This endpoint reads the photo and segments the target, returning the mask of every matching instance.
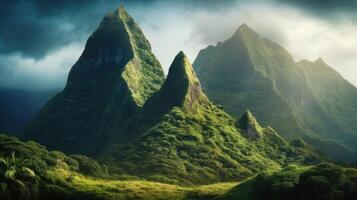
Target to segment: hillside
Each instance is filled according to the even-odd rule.
[[[179,200],[202,200],[267,199],[313,199],[354,199],[357,191],[355,178],[357,174],[356,170],[351,168],[344,168],[334,165],[325,163],[315,167],[310,166],[306,167],[291,165],[278,172],[259,175],[240,182],[229,182],[198,186],[186,187],[143,180],[136,177],[119,174],[109,174],[104,166],[87,157],[76,155],[69,156],[57,151],[47,151],[46,148],[34,142],[22,142],[12,137],[0,135],[0,198],[6,200],[28,199],[33,200],[51,200],[58,199],[75,200],[79,199],[98,200],[113,200],[117,199],[128,200],[132,199],[153,200],[165,199]]]
[[[302,61],[297,64],[284,48],[277,44],[261,37],[245,24],[240,26],[231,38],[214,46],[210,46],[200,51],[193,65],[202,84],[204,90],[212,101],[223,106],[232,115],[239,116],[246,110],[251,110],[262,124],[271,126],[279,132],[285,139],[302,138],[335,160],[356,162],[357,130],[356,116],[357,102],[357,89],[345,80],[335,71],[320,59],[315,62]]]
[[[80,199],[97,200],[110,200],[121,199],[125,200],[136,199],[150,200],[169,199],[192,199],[211,198],[216,197],[226,192],[239,183],[235,182],[225,183],[204,186],[190,187],[184,187],[142,180],[136,177],[125,176],[116,174],[107,174],[105,166],[99,164],[93,160],[84,156],[74,155],[69,156],[57,151],[47,151],[45,147],[33,142],[22,142],[15,138],[3,135],[0,135],[0,198],[4,200],[17,200],[21,199],[38,200],[76,200]]]
[[[329,200],[340,199],[353,200],[357,195],[357,185],[355,179],[357,175],[357,170],[354,168],[341,167],[330,163],[324,163],[313,167],[304,167],[290,166],[278,172],[275,172],[271,174],[261,174],[236,186],[229,191],[218,197],[217,200],[247,199],[254,199],[258,200],[262,199],[267,200],[275,199],[279,200],[288,199],[296,200],[309,199],[324,199]]]

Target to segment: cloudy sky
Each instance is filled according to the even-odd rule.
[[[154,52],[166,71],[177,52],[183,50],[193,62],[199,50],[211,44],[228,39],[242,23],[246,23],[262,36],[270,39],[280,44],[291,52],[296,61],[303,59],[315,60],[320,57],[342,74],[346,79],[357,86],[357,12],[357,0],[239,0],[178,0],[174,1],[156,0],[63,0],[59,1],[41,0],[0,0],[0,87],[33,90],[59,89],[64,86],[68,72],[83,50],[86,40],[98,25],[102,17],[108,12],[116,8],[119,4],[123,4],[129,12],[139,24],[150,41]]]

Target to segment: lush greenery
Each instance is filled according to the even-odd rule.
[[[207,185],[185,187],[174,184],[167,184],[143,180],[136,177],[108,174],[105,167],[90,159],[83,156],[68,156],[58,151],[48,151],[42,146],[33,142],[22,142],[15,138],[0,134],[0,150],[2,154],[0,160],[0,198],[6,200],[28,199],[33,200],[74,200],[78,199],[109,200],[121,199],[126,200],[134,199],[153,200],[165,199],[182,200],[209,200],[262,199],[355,199],[357,190],[357,169],[345,168],[326,163],[315,166],[288,165],[280,171],[271,172],[260,174],[239,182],[229,182]]]
[[[251,110],[262,124],[273,126],[285,139],[302,138],[335,160],[357,162],[357,89],[340,75],[320,59],[314,62],[304,61],[296,63],[290,54],[283,48],[277,44],[261,37],[244,23],[231,38],[214,46],[210,46],[205,49],[201,50],[194,63],[194,67],[206,93],[213,102],[223,105],[226,111],[234,115],[240,115],[246,110]]]
[[[32,138],[53,149],[62,150],[76,155],[67,155],[59,151],[49,151],[44,147],[32,141],[25,142],[0,134],[0,199],[39,199],[43,200],[52,199],[180,199],[184,200],[215,199],[276,199],[290,197],[301,198],[297,194],[302,192],[307,195],[316,195],[322,192],[329,198],[355,196],[355,170],[328,164],[317,165],[325,159],[301,139],[286,141],[271,127],[260,124],[250,111],[245,111],[238,119],[226,113],[221,106],[216,106],[205,95],[189,61],[183,52],[178,53],[171,66],[165,83],[161,67],[151,52],[150,45],[137,25],[121,6],[115,12],[109,13],[89,39],[82,55],[70,72],[66,88],[49,101],[25,133],[25,138]],[[294,130],[295,114],[288,104],[282,104],[282,117],[294,120],[283,124],[290,130]],[[268,70],[257,59],[259,71],[269,74]],[[262,91],[270,87],[268,80],[258,83],[266,86]],[[259,56],[263,53],[248,49],[249,53]],[[326,196],[311,196],[318,199]],[[254,39],[254,34],[247,34]],[[246,26],[242,32],[249,30]],[[278,104],[271,109],[279,108]],[[248,69],[246,73],[254,73]]]
[[[135,120],[136,125],[148,119],[147,111],[152,116],[157,116],[157,112],[153,114],[153,108],[158,108],[159,118],[154,118],[150,125],[137,135],[121,143],[117,142],[99,159],[108,164],[111,171],[143,177],[149,180],[185,185],[200,184],[205,184],[222,181],[240,181],[261,171],[275,171],[291,163],[310,164],[319,163],[320,156],[306,145],[291,145],[284,140],[270,127],[262,128],[251,113],[247,118],[245,114],[239,121],[227,114],[220,108],[212,104],[201,90],[200,85],[193,71],[192,67],[183,53],[179,53],[172,65],[167,79],[159,92],[152,96],[144,107],[141,118]],[[260,138],[252,140],[245,132],[246,128],[252,125],[259,128]],[[175,99],[164,98],[171,91],[184,91],[175,93]],[[180,84],[174,84],[180,79]],[[160,107],[166,112],[162,113]]]
[[[0,150],[1,154],[0,163],[0,199],[5,200],[11,200],[28,199],[32,200],[73,199],[147,199],[199,199],[205,197],[215,197],[220,195],[227,191],[238,183],[224,183],[205,186],[189,187],[184,187],[153,182],[144,181],[134,177],[113,175],[107,174],[105,166],[101,165],[89,158],[82,156],[67,156],[61,152],[53,151],[48,151],[42,146],[33,142],[22,142],[15,138],[3,135],[0,135]],[[113,180],[113,176],[117,179],[123,180]]]
[[[261,174],[254,178],[244,183],[237,186],[219,198],[220,200],[229,199],[256,199],[273,200],[284,199],[301,200],[305,199],[318,200],[322,199],[326,200],[349,199],[351,200],[357,198],[357,170],[354,168],[345,168],[329,163],[324,163],[313,167],[300,167],[292,165],[285,168],[281,171],[270,174]]]
[[[104,148],[107,142],[113,140],[113,136],[118,135],[127,124],[126,123],[151,95],[159,89],[165,77],[160,64],[151,51],[150,44],[134,20],[126,12],[122,6],[115,11],[107,14],[97,29],[89,38],[81,56],[71,69],[65,89],[50,100],[36,117],[25,132],[24,138],[37,141],[51,149],[61,150],[68,153],[84,154],[94,156]]]

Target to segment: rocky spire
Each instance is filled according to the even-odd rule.
[[[150,44],[139,27],[133,19],[125,10],[123,6],[119,6],[114,12],[110,12],[105,16],[97,29],[89,38],[86,44],[85,49],[77,62],[73,67],[69,75],[67,86],[78,85],[91,85],[105,84],[104,88],[117,85],[124,81],[123,85],[128,88],[121,89],[121,91],[128,91],[134,100],[138,105],[142,105],[152,93],[159,89],[160,85],[164,80],[164,74],[161,65],[152,53]]]
[[[243,132],[248,139],[254,140],[258,139],[262,137],[262,129],[261,127],[254,116],[253,115],[248,109],[247,111],[245,111],[238,121],[238,126]]]
[[[150,100],[148,104],[160,104],[160,107],[166,111],[171,108],[175,106],[180,107],[187,111],[193,111],[196,105],[203,102],[207,102],[208,100],[204,93],[202,91],[201,86],[186,55],[181,51],[176,56],[170,67],[168,75],[166,80],[159,92],[153,96]]]

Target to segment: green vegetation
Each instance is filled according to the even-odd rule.
[[[244,199],[254,199],[258,200],[263,199],[268,200],[273,199],[277,200],[282,199],[303,200],[304,199],[318,200],[325,199],[323,200],[350,199],[354,199],[357,195],[357,170],[353,168],[345,168],[329,163],[324,163],[313,167],[307,167],[289,166],[281,171],[270,174],[261,174],[254,178],[242,184],[238,185],[231,190],[220,197],[219,200]]]
[[[213,102],[224,106],[225,110],[233,115],[241,115],[246,110],[252,111],[262,125],[271,126],[275,129],[286,139],[292,139],[301,138],[335,160],[350,162],[356,162],[357,154],[357,114],[357,89],[345,80],[335,71],[320,59],[314,62],[305,61],[295,62],[290,54],[279,45],[261,37],[244,23],[231,38],[214,46],[210,46],[205,49],[201,50],[194,63],[195,69],[204,89],[208,96]]]
[[[237,184],[233,182],[229,183],[222,183],[203,186],[185,187],[141,180],[134,180],[133,176],[130,180],[118,180],[108,179],[109,177],[113,178],[113,175],[103,174],[105,167],[83,156],[67,156],[60,152],[54,151],[48,151],[42,146],[31,141],[27,142],[22,142],[15,138],[3,135],[0,135],[0,152],[2,152],[2,156],[0,160],[0,198],[4,200],[33,199],[47,200],[60,199],[72,200],[79,199],[100,199],[105,200],[128,199],[143,199],[147,200],[166,199],[191,199],[189,200],[209,199],[220,196],[229,190]]]
[[[151,46],[136,23],[126,12],[122,6],[115,11],[107,14],[97,29],[89,38],[81,56],[71,69],[65,89],[52,98],[35,118],[25,132],[24,138],[37,141],[51,149],[60,150],[69,153],[82,154],[96,156],[107,146],[107,141],[114,141],[113,137],[124,131],[127,123],[135,114],[149,97],[160,88],[165,78],[163,71],[160,64],[151,51]]]
[[[150,45],[137,25],[121,6],[116,11],[107,15],[89,39],[82,55],[70,72],[66,88],[49,101],[25,133],[25,138],[32,138],[46,145],[50,148],[76,154],[70,156],[58,151],[47,151],[45,147],[31,141],[25,142],[0,134],[0,176],[0,197],[7,200],[28,199],[62,199],[66,200],[83,199],[95,200],[134,199],[154,200],[159,199],[205,200],[216,199],[277,199],[287,197],[299,198],[298,193],[302,191],[305,195],[316,195],[323,191],[330,198],[355,195],[355,170],[328,164],[317,165],[325,159],[315,150],[301,139],[293,140],[289,143],[284,139],[271,127],[260,124],[250,111],[245,111],[238,120],[227,114],[221,107],[214,104],[205,95],[189,61],[183,52],[178,53],[171,66],[167,78],[163,84],[164,77],[160,65],[151,52]],[[295,114],[283,97],[274,94],[268,96],[286,103],[273,105],[272,109],[282,108],[284,120],[290,120],[283,125],[290,130],[300,126],[295,119]],[[253,63],[255,68],[247,68],[244,73],[257,75],[254,69],[266,75],[276,74],[264,66],[258,58],[268,51],[266,46],[257,52],[252,48],[248,48],[249,54],[256,58]],[[239,88],[250,84],[254,90],[271,92],[276,85],[265,79],[256,85],[254,80],[238,86]],[[235,39],[231,44],[251,42],[260,47],[260,41],[255,41],[256,35],[248,33],[249,37],[242,41]],[[278,55],[285,54],[273,44],[264,44],[276,49]],[[241,34],[246,35],[247,27],[237,33],[239,40]],[[288,83],[285,92],[291,89]],[[251,96],[246,96],[246,101],[250,100]]]
[[[143,122],[150,124],[138,135],[122,143],[116,142],[100,159],[108,165],[110,170],[119,174],[123,173],[142,177],[148,180],[184,185],[192,185],[231,181],[240,181],[262,171],[275,171],[291,163],[314,164],[319,162],[319,155],[307,146],[292,146],[283,139],[270,127],[262,128],[250,112],[248,117],[245,115],[238,121],[227,114],[221,109],[211,103],[204,94],[196,77],[192,71],[192,67],[183,53],[179,53],[172,65],[167,80],[159,91],[152,96],[144,106],[141,117],[134,122]],[[253,126],[254,130],[259,132],[260,136],[253,141],[244,132],[248,126]],[[170,99],[171,91],[175,91],[174,98]],[[148,119],[153,119],[150,123],[144,120]],[[195,95],[189,94],[196,91]]]
[[[120,176],[106,173],[106,167],[84,156],[68,156],[58,151],[48,151],[42,146],[31,141],[27,142],[22,142],[12,137],[0,135],[0,151],[2,155],[0,161],[0,198],[6,200],[28,199],[33,200],[50,200],[57,199],[74,200],[78,199],[101,200],[114,200],[118,199],[129,200],[133,199],[154,200],[164,199],[181,200],[209,200],[262,199],[354,199],[357,191],[357,169],[345,168],[326,163],[315,166],[288,165],[280,171],[268,172],[249,178],[240,182],[225,182],[208,185],[194,186],[180,186],[173,184],[166,184],[158,182],[152,182],[132,177]]]

